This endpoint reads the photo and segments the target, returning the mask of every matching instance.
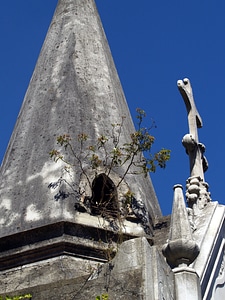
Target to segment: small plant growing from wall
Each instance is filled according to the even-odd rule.
[[[109,295],[107,294],[103,294],[100,296],[96,296],[95,300],[109,300]]]
[[[64,172],[70,175],[74,171],[80,170],[84,179],[92,193],[89,197],[84,189],[75,187],[72,178],[70,182],[62,176],[57,182],[53,182],[49,184],[49,188],[55,188],[65,184],[71,189],[71,194],[78,195],[80,200],[75,207],[81,210],[87,211],[94,215],[101,215],[106,218],[107,214],[117,218],[121,211],[125,215],[129,213],[129,207],[131,208],[135,198],[131,188],[126,189],[120,200],[118,195],[118,191],[121,185],[125,183],[127,175],[132,175],[136,176],[143,173],[145,177],[150,172],[155,172],[157,167],[166,168],[166,163],[170,157],[170,150],[166,149],[162,149],[158,152],[152,153],[152,149],[155,139],[150,131],[154,127],[154,123],[149,127],[143,127],[143,121],[146,116],[145,112],[141,109],[137,109],[137,130],[130,134],[129,142],[125,143],[121,143],[121,135],[124,124],[125,117],[121,117],[121,122],[116,124],[112,124],[112,130],[109,136],[100,133],[95,142],[85,133],[80,133],[74,141],[70,135],[65,134],[57,137],[57,143],[60,149],[54,149],[50,151],[50,157],[56,162],[60,161],[65,163]],[[55,198],[57,199],[69,197],[69,195],[60,189]],[[112,179],[114,174],[117,173],[116,170],[120,170],[120,176],[116,181]],[[79,151],[74,150],[74,143],[79,143]]]
[[[0,300],[23,300],[30,299],[30,300],[32,299],[32,295],[30,294],[26,294],[24,295],[8,296],[0,296]]]

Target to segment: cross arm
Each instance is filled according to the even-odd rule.
[[[189,80],[190,79],[185,78],[185,79],[177,81],[177,85],[180,92],[185,103],[188,115],[188,120],[190,135],[191,133],[194,137],[197,143],[198,143],[198,139],[197,128],[201,128],[203,124],[202,125],[202,120],[197,110],[194,100],[191,84]]]

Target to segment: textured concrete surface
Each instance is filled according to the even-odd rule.
[[[182,186],[180,185],[174,185],[174,194],[173,207],[172,212],[169,238],[167,242],[163,248],[163,253],[167,260],[167,261],[172,268],[177,267],[181,265],[189,265],[195,260],[199,253],[199,248],[196,242],[193,238],[189,219],[187,209],[185,205]]]
[[[175,275],[175,299],[178,300],[200,300],[202,299],[200,285],[199,278],[195,270],[188,267],[179,267],[181,268],[176,268],[173,270]]]
[[[205,300],[212,299],[220,299],[220,294],[224,295],[225,277],[224,259],[225,257],[225,207],[222,205],[220,205],[216,202],[211,202],[194,218],[196,226],[196,230],[194,231],[193,236],[199,245],[200,249],[200,254],[191,266],[195,269],[199,276],[200,280],[203,298]],[[218,292],[218,298],[216,296]]]
[[[158,290],[158,272],[160,261],[146,240],[139,239],[120,247],[112,266],[104,261],[115,256],[115,249],[121,242],[119,238],[122,233],[124,240],[145,235],[143,228],[135,220],[123,222],[114,233],[112,227],[115,222],[75,210],[75,196],[71,194],[63,199],[57,199],[53,196],[60,190],[52,190],[48,188],[49,183],[56,182],[62,175],[65,180],[72,180],[77,190],[85,183],[81,180],[83,173],[79,165],[68,177],[62,170],[62,163],[55,163],[49,159],[49,152],[56,147],[56,137],[63,134],[68,134],[75,139],[81,133],[87,133],[94,141],[101,135],[111,136],[112,124],[121,123],[122,116],[126,116],[120,135],[121,144],[129,142],[130,133],[134,131],[134,127],[101,23],[93,0],[59,0],[54,16],[32,77],[0,171],[0,290],[0,295],[14,295],[32,293],[34,299],[92,299],[104,293],[108,293],[111,299],[150,299],[153,276],[152,267],[156,273],[154,281]],[[150,178],[127,176],[125,188],[131,187],[137,199],[144,201],[153,223],[161,214]],[[117,182],[126,169],[122,168],[113,173]],[[74,141],[74,149],[77,154],[80,150],[80,144]],[[63,192],[67,193],[68,186],[64,183]],[[120,196],[124,191],[118,189]],[[88,165],[84,158],[83,165]],[[147,288],[149,281],[151,286]],[[151,265],[156,258],[155,264]]]
[[[58,5],[31,80],[0,171],[0,295],[11,295],[31,293],[34,300],[48,300],[95,299],[97,295],[108,294],[109,299],[171,300],[176,298],[176,291],[184,299],[182,293],[189,299],[186,292],[197,284],[189,277],[190,273],[175,273],[176,279],[174,284],[174,274],[162,256],[160,247],[167,237],[168,229],[168,219],[163,220],[150,178],[127,176],[126,187],[131,187],[137,199],[145,203],[156,232],[155,238],[156,246],[151,246],[144,236],[126,241],[120,245],[118,238],[119,233],[113,234],[109,227],[110,222],[76,211],[74,207],[75,199],[73,194],[63,199],[54,199],[55,192],[47,188],[49,184],[58,180],[63,175],[61,163],[56,164],[49,160],[49,151],[56,147],[56,136],[68,133],[72,138],[81,133],[86,133],[94,140],[102,134],[107,136],[111,134],[111,124],[120,123],[122,116],[126,116],[120,136],[122,143],[126,143],[134,127],[101,23],[93,0],[59,0]],[[193,236],[200,248],[200,254],[192,265],[199,276],[204,297],[208,300],[211,296],[219,300],[225,294],[221,289],[225,284],[224,259],[224,206],[209,202],[201,211],[193,211]],[[128,223],[124,224],[123,234],[128,235],[128,239],[135,236],[143,236],[143,228],[134,222]],[[76,187],[80,189],[82,171],[79,166],[71,175]],[[116,256],[106,264],[103,255],[112,255],[111,244],[118,246]],[[80,152],[79,143],[74,143],[74,150]],[[114,177],[124,174],[122,167]],[[65,184],[63,192],[67,193]]]
[[[145,238],[138,238],[124,242],[120,247],[117,254],[113,260],[108,263],[103,264],[94,262],[89,260],[74,258],[66,255],[24,266],[25,267],[11,269],[0,273],[1,281],[0,285],[1,295],[9,294],[13,295],[18,294],[30,293],[33,295],[32,300],[57,299],[61,300],[82,299],[94,299],[97,295],[108,294],[110,299],[119,299],[128,300],[132,299],[149,300],[169,300],[174,299],[174,284],[173,273],[165,262],[162,256],[154,246],[150,246]]]
[[[73,222],[77,222],[74,207],[74,197],[69,197],[62,201],[55,201],[53,192],[47,188],[50,183],[56,181],[62,176],[62,165],[53,163],[49,158],[49,151],[56,147],[56,136],[66,133],[76,138],[79,133],[87,133],[94,139],[100,134],[111,135],[111,124],[121,122],[121,116],[126,116],[121,134],[121,140],[125,142],[134,128],[103,29],[93,0],[60,0],[52,21],[29,86],[1,168],[0,218],[1,236],[5,236],[47,224],[63,220]],[[145,201],[152,218],[162,215],[150,180],[131,176],[127,180],[137,198]],[[72,175],[74,182],[78,186],[82,171],[78,167]],[[74,143],[75,151],[79,151],[79,145]]]

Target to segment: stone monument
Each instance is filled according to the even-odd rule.
[[[189,79],[186,78],[177,82],[178,88],[183,98],[187,109],[189,129],[189,134],[185,135],[182,141],[190,160],[190,176],[187,181],[186,189],[187,208],[185,207],[183,197],[182,188],[179,184],[174,187],[174,200],[169,238],[167,242],[163,247],[163,253],[166,258],[168,263],[173,270],[175,283],[175,299],[223,299],[225,292],[224,267],[223,269],[224,259],[224,206],[212,201],[208,190],[209,186],[204,180],[204,172],[208,169],[208,164],[204,154],[205,150],[205,146],[199,142],[197,129],[202,127],[202,120],[196,108]]]
[[[118,188],[118,183],[125,171],[125,166],[112,170],[109,177],[101,170],[88,170],[85,158],[73,171],[67,172],[62,162],[55,163],[49,159],[49,152],[56,147],[56,137],[65,134],[74,138],[85,133],[94,141],[101,135],[110,136],[113,125],[124,121],[119,133],[121,144],[128,144],[130,135],[135,130],[100,19],[95,4],[94,0],[59,0],[31,80],[1,167],[0,222],[1,226],[0,241],[0,268],[1,274],[0,295],[31,293],[34,299],[55,299],[56,294],[61,299],[78,299],[87,292],[85,282],[91,289],[89,299],[107,291],[104,273],[111,272],[110,266],[106,264],[117,252],[121,239],[129,244],[125,249],[130,249],[129,241],[138,238],[131,247],[138,247],[140,261],[135,263],[140,268],[132,273],[132,251],[126,265],[113,268],[112,273],[119,281],[120,273],[127,277],[126,282],[137,275],[138,280],[132,280],[127,297],[132,300],[133,289],[137,295],[149,284],[141,264],[143,248],[152,246],[154,226],[162,216],[160,208],[149,176],[128,176]],[[112,213],[107,219],[98,214],[98,210],[83,205],[86,199],[95,204],[107,199],[106,194],[113,193],[112,202],[116,199],[121,203],[125,194],[132,188],[136,198],[133,217],[116,220]],[[80,152],[80,144],[76,141],[73,146],[75,153]],[[103,191],[103,199],[97,199],[98,190]],[[125,260],[122,246],[118,258]],[[136,285],[144,280],[146,284],[140,285],[137,290]],[[125,286],[125,281],[120,283]]]
[[[134,128],[123,92],[95,4],[94,0],[59,0],[31,80],[0,170],[1,185],[0,202],[0,297],[31,294],[33,300],[67,300],[90,299],[107,300],[116,299],[131,300],[214,299],[219,300],[224,299],[225,291],[224,252],[224,207],[211,200],[204,174],[207,164],[203,154],[205,148],[198,140],[197,127],[201,126],[201,119],[196,109],[189,80],[178,81],[178,86],[187,107],[189,126],[189,134],[184,137],[183,143],[190,160],[190,177],[187,182],[187,209],[180,184],[174,187],[174,203],[170,226],[170,216],[163,217],[149,176],[127,176],[122,185],[118,185],[124,173],[125,165],[107,173],[102,169],[91,170],[87,168],[86,156],[77,162],[75,170],[68,172],[61,161],[55,163],[49,159],[49,152],[56,147],[56,137],[62,136],[60,142],[69,137],[84,137],[86,133],[93,140],[104,135],[110,135],[112,124],[118,124],[125,115],[119,136],[125,145]],[[124,194],[128,193],[131,187],[136,198],[129,217],[114,213],[123,201]],[[112,213],[107,217],[99,213],[100,205],[109,201],[110,205],[105,208]],[[74,143],[75,154],[80,151],[80,143]]]

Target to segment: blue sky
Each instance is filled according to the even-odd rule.
[[[160,1],[143,0],[138,2],[133,0],[96,0],[97,5],[131,112],[134,117],[136,107],[140,107],[145,110],[149,119],[153,118],[158,126],[151,133],[157,137],[153,150],[159,150],[162,146],[171,150],[171,158],[166,169],[151,175],[162,210],[164,214],[169,214],[172,206],[173,190],[173,185],[179,183],[185,186],[185,182],[189,175],[189,161],[181,142],[182,138],[188,131],[187,115],[185,106],[176,85],[177,80],[186,77],[190,78],[198,110],[203,120],[203,128],[199,130],[199,139],[206,147],[206,156],[209,162],[209,169],[205,175],[205,180],[209,183],[212,198],[225,205],[225,200],[223,188],[224,180],[225,161],[223,152],[225,148],[224,129],[225,102],[224,98],[225,74],[225,1],[218,0]],[[0,23],[1,46],[0,51],[0,79],[1,99],[0,122],[1,137],[0,150],[0,160],[2,160],[30,79],[56,5],[58,0],[40,0],[36,1],[24,0],[1,1],[0,8],[2,12]]]

